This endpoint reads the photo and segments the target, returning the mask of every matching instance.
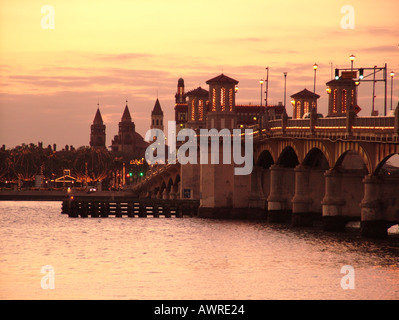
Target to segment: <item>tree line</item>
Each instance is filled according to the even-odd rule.
[[[26,186],[33,186],[36,176],[41,176],[44,180],[51,181],[63,175],[65,170],[70,170],[71,175],[82,181],[89,181],[94,183],[100,181],[104,184],[108,185],[116,172],[121,172],[125,164],[126,172],[135,172],[139,168],[130,166],[131,157],[128,155],[112,152],[104,148],[92,148],[85,146],[77,148],[66,146],[63,150],[56,151],[55,145],[53,148],[49,145],[47,148],[43,148],[41,143],[37,144],[30,143],[17,146],[11,149],[6,149],[4,145],[0,150],[0,183],[4,186],[5,183],[17,183],[18,181]],[[146,167],[145,161],[142,167]],[[146,168],[140,168],[142,171]]]

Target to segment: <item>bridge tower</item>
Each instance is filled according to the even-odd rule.
[[[207,119],[207,128],[214,128],[219,130],[224,128],[231,129],[236,128],[237,125],[237,121],[235,109],[235,87],[239,82],[223,74],[218,76],[211,79],[206,82],[209,86],[209,109]]]
[[[206,121],[207,107],[209,96],[209,92],[199,86],[198,88],[190,91],[186,94],[188,98],[188,116],[187,127],[194,129],[200,129],[206,127]]]
[[[326,83],[327,87],[327,91],[329,95],[328,112],[327,117],[345,117],[351,106],[355,107],[357,104],[357,86],[355,81],[351,77],[353,73],[349,73],[342,72],[341,77],[337,79],[332,80]]]
[[[301,119],[305,114],[310,113],[314,108],[317,114],[317,99],[321,98],[320,97],[319,95],[310,91],[305,88],[305,89],[299,92],[292,95],[291,95],[293,107],[293,118],[296,119]]]

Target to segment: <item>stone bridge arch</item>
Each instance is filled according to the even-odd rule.
[[[368,173],[372,173],[374,168],[372,159],[370,156],[369,152],[366,147],[363,147],[360,143],[354,142],[341,142],[337,144],[336,143],[335,157],[331,167],[335,168],[340,161],[347,155],[349,151],[357,153],[362,159],[366,166]]]
[[[298,163],[301,163],[303,160],[304,155],[303,154],[303,145],[302,147],[299,143],[292,141],[294,140],[280,140],[278,144],[278,152],[277,159],[280,159],[281,156],[284,151],[285,150],[289,150],[286,148],[290,147],[295,153],[297,157],[298,161]],[[277,164],[279,161],[280,160],[277,160]]]

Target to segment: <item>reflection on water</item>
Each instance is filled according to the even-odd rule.
[[[1,247],[0,252],[0,299],[7,299],[339,299],[399,299],[399,235],[392,235],[386,240],[367,240],[360,237],[357,232],[335,233],[325,233],[317,228],[294,228],[284,225],[275,225],[262,221],[231,221],[209,220],[194,218],[172,219],[138,218],[72,219],[60,213],[61,204],[56,202],[0,202]],[[55,290],[45,290],[41,288],[41,267],[50,264],[55,270]],[[355,289],[341,289],[341,268],[346,265],[353,265],[355,273]]]

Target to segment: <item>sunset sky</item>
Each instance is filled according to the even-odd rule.
[[[350,67],[349,55],[356,55],[354,67],[388,66],[388,72],[395,70],[393,104],[397,105],[399,97],[399,2],[395,0],[351,0],[347,1],[293,0],[276,1],[262,0],[205,0],[201,1],[161,0],[66,1],[4,0],[0,4],[0,143],[10,148],[20,144],[42,141],[45,146],[55,143],[61,149],[67,144],[77,147],[89,144],[90,126],[94,118],[98,101],[105,124],[108,146],[115,134],[124,109],[126,98],[138,132],[144,136],[150,125],[150,114],[158,95],[167,122],[174,119],[174,98],[178,78],[183,77],[187,90],[201,86],[207,89],[206,80],[223,73],[239,81],[238,103],[260,103],[260,79],[266,76],[265,67],[269,66],[269,104],[284,100],[284,72],[288,72],[287,81],[287,105],[290,100],[289,96],[305,88],[313,91],[313,63],[318,63],[316,92],[321,95],[318,112],[327,113],[327,96],[325,83],[331,79],[331,65],[341,68]],[[359,115],[370,116],[373,90],[370,83],[361,83],[358,103],[362,109]],[[355,29],[341,28],[341,9],[345,4],[354,7]],[[54,7],[54,29],[42,29],[41,21],[46,14],[40,11],[45,4]],[[376,85],[376,109],[383,113],[383,82]],[[388,110],[390,106],[390,78],[388,84]],[[289,104],[287,111],[290,117],[293,111]]]

